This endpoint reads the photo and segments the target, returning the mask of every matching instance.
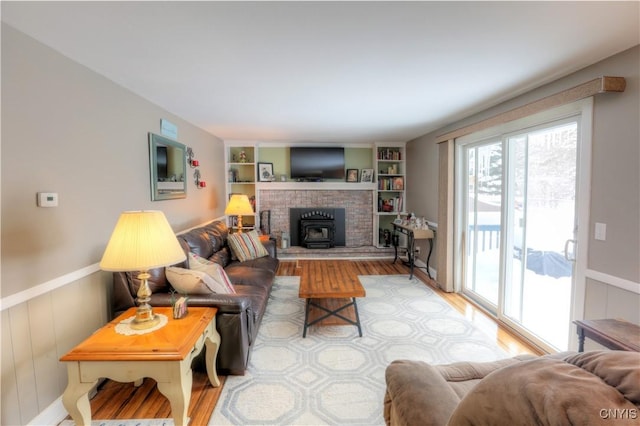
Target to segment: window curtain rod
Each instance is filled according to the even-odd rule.
[[[541,111],[580,100],[600,93],[619,92],[624,92],[626,85],[626,81],[624,77],[603,76],[574,87],[502,113],[495,116],[441,135],[435,139],[438,144],[466,135],[498,125],[502,124],[535,114]]]

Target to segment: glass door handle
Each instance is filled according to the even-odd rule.
[[[575,256],[571,257],[569,254],[569,245],[572,244],[574,249],[573,251],[572,249],[572,254],[575,254],[575,246],[577,243],[577,241],[573,239],[569,239],[565,242],[564,251],[564,256],[566,260],[571,262],[575,262]]]

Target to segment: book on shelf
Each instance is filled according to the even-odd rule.
[[[404,177],[400,176],[394,177],[378,177],[378,190],[393,190],[400,191],[404,190]]]
[[[378,160],[396,161],[400,161],[402,160],[401,151],[400,149],[394,148],[379,148],[378,151]]]
[[[386,199],[379,198],[378,212],[391,213],[395,213],[402,212],[403,204],[403,199],[402,195],[398,195],[398,196]]]

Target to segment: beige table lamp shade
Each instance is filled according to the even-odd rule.
[[[152,307],[149,303],[152,293],[148,283],[150,276],[147,270],[171,265],[185,260],[186,256],[166,218],[161,211],[131,211],[122,213],[111,236],[100,264],[101,269],[108,271],[140,271],[138,277],[140,284],[137,294],[138,306],[135,319],[130,323],[133,329],[143,330],[152,328],[160,323],[160,318],[153,313]]]
[[[148,271],[149,269],[171,265],[185,260],[186,256],[164,214],[160,211],[128,211],[121,214],[109,241],[100,264],[101,270],[112,271]]]

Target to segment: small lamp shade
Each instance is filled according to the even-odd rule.
[[[160,211],[129,211],[121,214],[109,241],[100,264],[101,269],[107,271],[146,271],[150,269],[174,264],[185,260],[186,256],[164,214]]]
[[[233,194],[225,210],[225,215],[235,215],[239,216],[246,215],[252,215],[254,212],[249,200],[248,196],[243,194]]]

